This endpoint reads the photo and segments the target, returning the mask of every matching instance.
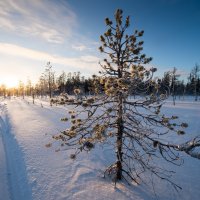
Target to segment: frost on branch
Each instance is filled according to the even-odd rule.
[[[173,149],[174,148],[178,150],[179,151],[183,151],[192,157],[199,159],[200,159],[200,136],[198,136],[193,139],[183,144],[179,145],[174,145],[174,147],[173,146],[172,144]]]
[[[155,161],[161,159],[176,165],[181,165],[182,161],[179,152],[183,151],[194,157],[199,158],[199,154],[192,151],[199,146],[199,137],[182,145],[171,144],[168,136],[172,137],[180,137],[185,133],[185,129],[189,125],[180,122],[177,116],[168,116],[163,113],[161,109],[164,101],[167,97],[167,91],[159,93],[160,82],[152,77],[156,69],[147,65],[153,58],[148,58],[143,52],[143,43],[140,39],[144,33],[144,31],[135,30],[132,35],[128,35],[127,28],[130,27],[130,19],[128,16],[123,23],[122,10],[117,10],[115,16],[115,23],[107,17],[105,21],[108,29],[100,38],[102,45],[99,50],[107,56],[101,64],[102,70],[99,76],[93,76],[93,85],[90,96],[81,96],[81,92],[78,88],[74,90],[74,98],[64,94],[54,101],[61,104],[74,105],[74,109],[62,120],[71,125],[69,129],[64,130],[53,138],[62,142],[60,144],[66,148],[75,149],[75,153],[70,156],[74,160],[78,154],[84,151],[90,151],[99,143],[110,145],[116,153],[116,162],[112,163],[105,171],[104,175],[111,176],[115,182],[122,179],[139,183],[144,181],[142,174],[147,172],[160,179],[168,181],[176,188],[181,188],[170,180],[171,172],[164,169],[157,165]],[[130,99],[130,95],[136,95],[140,98]]]

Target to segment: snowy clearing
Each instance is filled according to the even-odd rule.
[[[5,200],[9,199],[14,200],[60,200],[83,199],[88,200],[93,199],[100,200],[115,199],[126,200],[130,199],[139,200],[152,200],[157,198],[165,200],[170,199],[176,200],[180,199],[187,200],[199,200],[200,192],[200,160],[181,155],[186,158],[184,164],[180,167],[168,165],[169,169],[177,172],[172,179],[184,189],[178,193],[171,188],[168,184],[161,181],[156,182],[155,188],[156,196],[151,188],[146,185],[142,184],[138,186],[133,185],[129,186],[124,183],[118,183],[116,189],[110,180],[102,178],[102,170],[114,160],[114,153],[110,151],[109,146],[103,149],[100,145],[90,153],[83,153],[74,161],[69,158],[71,151],[57,151],[59,147],[55,143],[50,149],[44,146],[52,141],[51,136],[66,128],[67,124],[60,121],[60,118],[65,117],[70,107],[50,106],[47,101],[36,99],[34,105],[29,98],[13,98],[2,100],[0,104],[0,163],[0,176],[1,180],[0,185],[0,200]],[[189,101],[176,102],[176,106],[172,106],[172,102],[168,101],[163,108],[164,112],[168,114],[175,114],[181,117],[181,120],[188,122],[189,126],[186,136],[180,137],[181,141],[189,139],[199,133],[200,126],[199,122],[200,116],[200,102],[196,103]]]

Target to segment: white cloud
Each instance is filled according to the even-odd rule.
[[[88,49],[85,45],[81,44],[77,44],[79,45],[72,45],[72,48],[79,51],[83,51],[87,49]]]
[[[23,0],[8,0],[4,1],[0,1],[0,28],[6,30],[10,31],[14,31],[19,34],[24,34],[28,36],[34,36],[39,37],[49,42],[54,43],[63,43],[65,39],[72,35],[72,30],[77,26],[77,22],[75,13],[70,9],[66,1],[62,1],[56,2],[58,1],[38,0],[31,1]]]
[[[95,56],[87,55],[83,56],[80,57],[81,61],[89,63],[97,63],[99,60],[99,58]]]
[[[189,75],[189,74],[190,73],[184,70],[177,69],[176,74],[177,75],[183,77],[181,76],[186,77]],[[173,69],[169,70],[172,71],[173,71]]]
[[[176,67],[176,75],[184,76],[188,76],[189,74],[186,70],[178,69],[180,68]],[[166,68],[168,67],[163,67],[164,72],[170,72],[168,71],[172,72],[174,69],[174,67]]]
[[[88,73],[92,74],[97,72],[99,69],[99,65],[98,63],[100,59],[98,57],[90,55],[81,56],[79,57],[69,58],[56,55],[52,55],[48,53],[40,51],[38,51],[30,49],[15,45],[6,43],[0,43],[0,53],[5,55],[9,55],[13,56],[18,57],[29,59],[36,61],[40,61],[45,62],[50,61],[53,63],[62,65],[71,68],[73,68],[73,71],[81,71],[88,74]]]
[[[8,29],[14,31],[15,30],[15,26],[10,22],[11,21],[5,18],[0,18],[0,28],[3,28]]]

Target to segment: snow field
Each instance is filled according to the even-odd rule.
[[[100,200],[115,199],[126,200],[130,199],[139,200],[152,200],[156,198],[152,189],[145,184],[129,186],[123,182],[118,184],[116,189],[109,179],[103,179],[101,173],[103,169],[115,160],[113,151],[107,146],[104,148],[100,145],[89,153],[80,154],[75,161],[71,160],[69,156],[74,150],[54,152],[59,149],[58,143],[54,142],[51,148],[46,148],[45,145],[52,142],[51,136],[62,130],[66,129],[69,124],[65,122],[61,122],[60,118],[65,117],[71,108],[67,106],[66,107],[56,106],[51,107],[48,101],[37,99],[33,105],[30,97],[23,100],[20,98],[12,98],[1,103],[1,116],[6,127],[6,131],[2,132],[7,159],[8,168],[10,175],[8,176],[9,184],[9,191],[11,199],[18,200],[70,200],[83,199],[88,200],[93,199]],[[179,167],[167,165],[165,166],[177,171],[173,178],[177,184],[184,189],[177,194],[168,184],[156,180],[155,190],[159,199],[167,200],[168,199],[199,200],[200,192],[199,181],[200,183],[200,161],[183,155],[185,161],[183,166]],[[188,134],[182,137],[180,135],[180,141],[186,140],[199,132],[200,125],[197,119],[200,119],[200,103],[193,103],[189,102],[177,102],[176,107],[172,106],[172,102],[167,102],[162,109],[169,114],[180,115],[182,121],[187,121],[190,126],[187,130]],[[0,191],[6,191],[6,189],[1,189]]]

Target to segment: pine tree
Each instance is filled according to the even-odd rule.
[[[7,94],[6,90],[7,90],[5,85],[3,83],[0,87],[0,96],[4,96],[2,97],[6,98],[6,92]]]
[[[174,67],[172,71],[170,72],[171,80],[171,90],[173,99],[173,103],[175,106],[176,95],[176,91],[177,87],[178,77],[180,76],[177,72],[177,68]]]
[[[161,79],[160,92],[163,93],[167,93],[165,94],[169,96],[170,94],[171,79],[170,71],[166,71],[168,72],[165,72],[163,78]]]
[[[63,71],[59,77],[57,79],[58,89],[59,87],[60,93],[63,93],[61,92],[65,93],[65,89],[66,79],[66,73]]]
[[[24,95],[25,91],[25,87],[23,82],[21,81],[19,81],[18,91],[20,96],[22,96],[24,100],[24,96],[25,94]]]
[[[198,86],[197,88],[198,84],[199,76],[200,68],[200,67],[197,63],[193,69],[192,68],[191,74],[193,82],[193,88],[195,99],[196,102],[198,98]]]
[[[49,62],[48,61],[45,69],[45,71],[44,76],[45,80],[48,85],[48,94],[50,99],[52,98],[53,92],[55,88],[55,72],[53,72],[51,63]]]
[[[155,68],[147,69],[145,67],[152,59],[147,57],[142,53],[143,47],[143,41],[138,41],[143,35],[144,31],[135,30],[131,35],[126,34],[131,22],[128,16],[123,23],[122,10],[118,9],[115,14],[115,24],[108,18],[104,19],[108,30],[100,38],[103,45],[98,49],[107,56],[101,64],[102,70],[99,76],[93,76],[93,95],[89,97],[85,97],[81,99],[63,96],[58,101],[63,104],[69,104],[75,106],[74,110],[69,112],[69,117],[62,119],[64,121],[70,121],[71,127],[52,137],[61,141],[61,147],[66,145],[70,148],[76,149],[75,153],[70,156],[73,160],[80,153],[84,151],[90,151],[99,143],[109,143],[116,153],[116,161],[106,168],[104,175],[113,176],[115,183],[119,180],[124,179],[130,182],[130,180],[139,183],[142,179],[142,173],[149,172],[158,177],[169,182],[175,187],[179,187],[168,178],[167,171],[153,164],[155,159],[160,158],[172,163],[179,165],[181,161],[178,152],[183,151],[192,156],[200,159],[200,154],[194,153],[193,149],[200,145],[200,140],[198,137],[189,142],[179,145],[172,144],[166,139],[166,135],[174,133],[178,135],[185,134],[184,129],[188,125],[185,123],[178,123],[177,116],[167,116],[161,113],[162,101],[166,98],[165,94],[159,94],[159,83],[153,79],[153,74],[156,70]],[[133,100],[128,97],[133,92],[144,96]],[[76,89],[74,92],[76,96],[79,94],[80,90]],[[150,94],[147,93],[151,90]]]

